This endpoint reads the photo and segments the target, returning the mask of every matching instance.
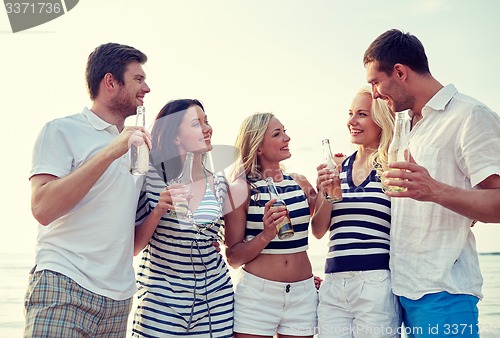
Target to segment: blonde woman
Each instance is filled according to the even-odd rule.
[[[367,87],[360,90],[353,99],[349,113],[347,124],[351,137],[351,141],[358,149],[349,157],[336,157],[342,168],[340,174],[343,200],[332,204],[324,198],[324,188],[332,178],[331,174],[324,164],[318,167],[318,205],[311,221],[313,235],[319,239],[329,230],[330,241],[325,267],[325,280],[320,287],[318,312],[319,330],[319,337],[397,337],[401,322],[400,308],[398,300],[392,293],[391,289],[389,265],[389,236],[391,216],[390,198],[384,194],[378,175],[387,168],[387,150],[392,137],[394,118],[386,103],[379,99],[372,99],[371,89]]]
[[[231,211],[225,216],[226,228],[226,254],[229,264],[234,268],[242,267],[235,293],[234,322],[235,338],[250,337],[306,337],[313,337],[317,324],[317,294],[310,261],[306,252],[308,245],[308,228],[310,216],[314,209],[316,192],[304,176],[284,173],[279,163],[291,156],[289,146],[290,138],[281,122],[272,113],[257,113],[247,118],[242,124],[235,146],[241,152],[242,174],[237,174],[230,187]],[[287,213],[284,207],[270,207],[275,200],[270,200],[265,180],[267,176],[272,177],[277,187],[280,197],[285,200],[295,233],[293,237],[279,240],[276,234],[276,227],[283,219]]]

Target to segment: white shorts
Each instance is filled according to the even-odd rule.
[[[318,318],[319,337],[368,337],[372,338],[379,337],[400,337],[401,315],[401,309],[398,298],[391,291],[390,270],[373,270],[371,271],[358,271],[327,274],[320,287],[319,295]]]
[[[273,336],[277,333],[285,335],[300,336],[311,336],[315,334],[317,329],[317,314],[318,296],[315,286],[313,277],[303,281],[291,283],[270,281],[251,274],[241,269],[240,278],[235,290],[234,303],[234,332],[267,336]]]

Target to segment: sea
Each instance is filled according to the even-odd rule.
[[[23,300],[28,281],[28,273],[34,263],[34,254],[30,252],[14,253],[0,253],[0,338],[11,338],[23,336],[24,325]],[[500,338],[500,251],[491,253],[480,253],[479,259],[484,281],[483,288],[484,298],[479,303],[479,324],[482,338]],[[323,277],[324,258],[327,250],[325,241],[311,238],[310,243],[309,256],[313,266],[315,276]],[[231,270],[232,277],[236,279],[238,275],[238,270]],[[132,322],[133,309],[129,321],[129,334]],[[137,268],[138,259],[134,263]]]

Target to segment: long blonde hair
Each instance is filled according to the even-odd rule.
[[[235,150],[240,153],[236,155],[239,159],[239,161],[233,168],[230,175],[230,180],[233,181],[242,176],[253,179],[257,179],[261,178],[260,166],[258,162],[257,153],[264,139],[265,133],[274,114],[267,112],[262,113],[254,113],[246,118],[241,125],[239,131],[235,144]]]
[[[394,114],[383,99],[373,99],[371,87],[367,86],[360,89],[356,95],[357,96],[364,95],[368,95],[372,98],[371,111],[371,115],[373,120],[381,129],[380,139],[378,148],[368,156],[368,163],[372,168],[376,169],[378,174],[388,169],[388,148],[391,142],[393,136],[394,120]]]

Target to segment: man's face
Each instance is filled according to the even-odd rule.
[[[130,62],[127,66],[123,76],[124,84],[118,84],[119,88],[115,96],[112,100],[112,106],[114,110],[125,118],[135,114],[137,106],[144,104],[144,98],[145,94],[150,92],[150,89],[145,81],[145,74],[141,65],[137,62]]]
[[[374,99],[379,98],[387,102],[388,106],[395,112],[402,111],[406,109],[412,109],[414,100],[412,96],[409,95],[407,90],[396,71],[393,70],[392,75],[387,75],[386,73],[379,70],[377,62],[370,62],[365,65],[367,82],[371,85]]]

